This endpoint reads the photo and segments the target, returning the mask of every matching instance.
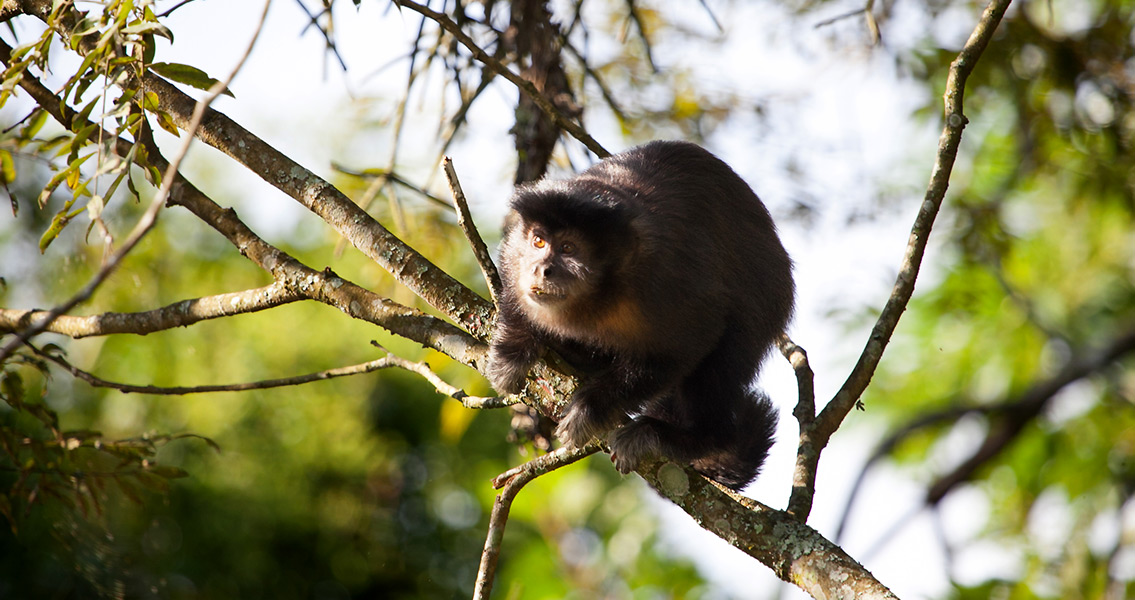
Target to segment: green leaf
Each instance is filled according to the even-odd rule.
[[[0,184],[6,185],[15,181],[17,174],[11,153],[7,150],[0,150]]]
[[[27,140],[31,140],[46,122],[49,115],[45,110],[37,108],[33,115],[28,120],[21,134],[22,139]]]
[[[176,63],[163,63],[153,63],[150,68],[164,77],[202,90],[208,90],[219,81],[194,66]],[[229,89],[225,88],[222,93],[231,97],[235,97]]]
[[[158,118],[158,123],[162,128],[176,137],[180,137],[180,133],[171,116],[166,111],[158,111],[156,114]]]
[[[22,379],[17,373],[9,371],[4,371],[0,380],[0,396],[11,406],[18,407],[22,402],[24,395],[24,387]]]
[[[70,180],[72,173],[77,172],[83,163],[95,154],[91,153],[85,156],[77,158],[71,161],[67,168],[54,175],[41,192],[39,198],[39,203],[41,207],[45,206],[47,201],[56,188],[65,180]]]

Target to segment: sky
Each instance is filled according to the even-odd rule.
[[[661,67],[691,65],[705,85],[751,99],[765,110],[764,118],[741,117],[709,138],[709,146],[751,184],[778,219],[781,236],[794,261],[799,303],[790,336],[808,350],[816,380],[817,401],[821,404],[839,388],[865,342],[868,324],[848,330],[844,311],[883,304],[889,294],[932,164],[939,126],[911,114],[928,101],[923,90],[903,81],[896,72],[895,55],[910,51],[921,31],[930,30],[945,47],[960,47],[975,20],[969,8],[959,8],[932,22],[898,2],[883,48],[870,45],[861,19],[851,18],[821,29],[813,25],[859,5],[851,1],[793,22],[776,2],[753,2],[734,5],[722,39],[709,44],[655,42],[655,60]],[[406,81],[404,55],[419,21],[415,12],[400,13],[381,2],[336,3],[335,36],[347,72],[325,51],[323,38],[309,28],[296,0],[275,0],[256,48],[231,86],[236,98],[220,97],[213,106],[315,173],[330,177],[332,162],[359,169],[389,165],[390,136],[353,128],[357,115],[378,119],[396,104]],[[931,519],[925,514],[909,523],[885,546],[872,550],[893,523],[919,507],[924,489],[899,471],[882,467],[868,479],[843,547],[902,598],[939,596],[946,590],[945,560]],[[463,139],[450,152],[482,230],[496,231],[507,200],[515,161],[509,127],[515,94],[493,91],[476,106]],[[262,5],[260,1],[197,0],[176,11],[168,20],[176,42],[160,46],[156,60],[192,64],[219,78],[228,73],[248,42]],[[200,143],[193,147],[184,168],[186,174],[222,172],[224,177],[195,178],[217,187],[204,192],[238,207],[240,214],[271,243],[298,219],[310,218],[297,203]],[[650,501],[667,522],[664,543],[674,552],[688,555],[735,598],[768,598],[776,581],[770,571],[696,526],[688,516],[659,498]],[[833,537],[850,485],[878,435],[862,412],[854,411],[823,456],[811,525]],[[775,355],[767,361],[760,384],[783,406],[778,440],[761,477],[745,493],[774,507],[783,508],[790,488],[797,430],[790,412],[796,396],[795,379],[787,363]],[[431,165],[440,87],[435,81],[410,103],[418,112],[406,123],[400,163],[416,181],[432,180],[439,195],[445,196],[444,179]],[[942,505],[950,541],[963,542],[977,533],[988,510],[981,495],[962,488]],[[958,554],[958,576],[975,582],[1015,566],[1012,554],[978,546]],[[601,114],[588,115],[590,132],[610,150],[622,149],[617,123]],[[695,29],[713,27],[694,2],[686,4],[682,22]],[[816,220],[807,223],[789,217],[796,202],[816,208]],[[932,266],[923,271],[922,289],[935,277]],[[933,243],[924,264],[932,265],[938,253]],[[805,597],[793,587],[785,597]]]

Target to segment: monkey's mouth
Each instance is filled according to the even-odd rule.
[[[551,302],[561,300],[566,298],[566,293],[555,291],[555,290],[535,285],[530,287],[529,294],[532,299],[538,302]]]

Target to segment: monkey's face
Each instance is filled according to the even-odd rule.
[[[587,238],[572,230],[552,230],[538,226],[519,229],[515,232],[523,238],[515,241],[516,260],[513,264],[516,291],[530,307],[542,310],[557,310],[566,309],[576,302],[588,297],[595,287],[602,265],[594,253],[594,247]]]

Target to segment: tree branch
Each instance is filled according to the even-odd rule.
[[[435,308],[480,338],[486,338],[490,329],[493,306],[430,262],[415,250],[403,242],[330,184],[292,160],[221,113],[212,110],[198,134],[199,138],[230,156],[322,218],[361,251]],[[165,80],[148,73],[144,79],[144,88],[157,94],[161,108],[169,113],[180,128],[186,124],[186,113],[193,100]]]
[[[60,355],[42,350],[28,343],[28,347],[37,355],[58,365],[75,377],[94,387],[114,389],[123,393],[138,393],[156,395],[185,395],[201,393],[232,392],[293,386],[341,377],[364,374],[388,368],[399,368],[421,375],[434,385],[438,392],[459,401],[468,408],[475,409],[502,408],[511,404],[500,398],[486,398],[471,396],[446,382],[430,370],[428,364],[410,361],[392,354],[369,362],[296,376],[233,384],[215,384],[196,386],[168,386],[138,385],[109,381],[76,367]]]
[[[502,285],[500,277],[485,243],[477,230],[472,218],[467,202],[450,157],[444,157],[443,166],[453,197],[459,226],[469,242],[475,257],[485,278],[493,303],[496,304],[501,293]]]
[[[641,466],[637,471],[656,492],[672,501],[695,519],[699,525],[771,568],[778,577],[797,586],[815,598],[894,599],[894,595],[868,571],[845,552],[795,516],[771,508],[721,487],[694,472],[670,462],[658,461]]]
[[[958,56],[951,64],[944,94],[945,125],[940,137],[937,157],[923,203],[913,225],[899,274],[890,297],[881,314],[856,365],[842,387],[818,417],[816,432],[822,447],[857,402],[871,379],[894,330],[911,297],[932,226],[943,201],[964,128],[968,121],[963,112],[964,85],[990,40],[1011,0],[993,0],[987,7],[976,27]]]
[[[331,272],[314,270],[260,238],[242,222],[231,208],[222,208],[178,173],[174,183],[179,193],[169,202],[187,209],[230,241],[241,253],[274,277],[279,285],[293,293],[334,306],[350,316],[378,325],[396,334],[442,352],[458,361],[475,368],[482,362],[487,348],[453,325],[394,302],[340,278]],[[89,121],[76,122],[77,115],[65,102],[30,74],[25,73],[19,84],[43,109],[65,127],[72,130],[90,125]],[[150,164],[164,172],[169,171],[169,166],[152,140],[145,137],[140,142],[146,146]],[[103,130],[103,139],[112,140],[110,146],[119,156],[128,156],[134,143]],[[11,49],[0,39],[0,60],[8,64]]]
[[[968,459],[940,478],[928,488],[924,505],[934,507],[960,483],[972,479],[976,471],[995,457],[1023,432],[1024,428],[1038,417],[1051,399],[1062,389],[1069,384],[1102,371],[1135,350],[1135,328],[1112,340],[1107,347],[1094,353],[1083,354],[1070,360],[1058,374],[1044,381],[1036,383],[1018,396],[996,404],[955,406],[917,417],[894,431],[879,443],[860,470],[846,501],[835,538],[837,542],[841,539],[867,473],[877,463],[911,435],[925,428],[954,421],[968,414],[983,414],[994,420],[985,439]]]
[[[307,297],[289,289],[279,281],[268,286],[243,291],[185,300],[153,310],[133,313],[110,312],[82,317],[61,315],[44,326],[43,331],[62,334],[77,339],[87,337],[126,333],[144,335],[177,327],[184,327],[205,320],[260,311],[304,299]],[[0,331],[15,332],[37,325],[50,314],[46,310],[21,310],[0,308]]]
[[[792,366],[796,374],[798,386],[798,403],[793,412],[799,424],[799,438],[792,490],[786,511],[802,522],[805,522],[812,506],[815,487],[816,469],[811,467],[818,458],[818,450],[812,439],[811,429],[815,418],[814,374],[810,366],[805,350],[785,335],[779,340],[779,349]]]
[[[523,487],[537,477],[551,471],[568,465],[597,452],[601,449],[601,443],[594,441],[578,449],[562,447],[552,452],[525,463],[502,474],[493,480],[493,488],[502,490],[495,500],[490,519],[489,528],[475,585],[473,600],[487,600],[490,596],[498,562],[505,528],[512,502]]]

